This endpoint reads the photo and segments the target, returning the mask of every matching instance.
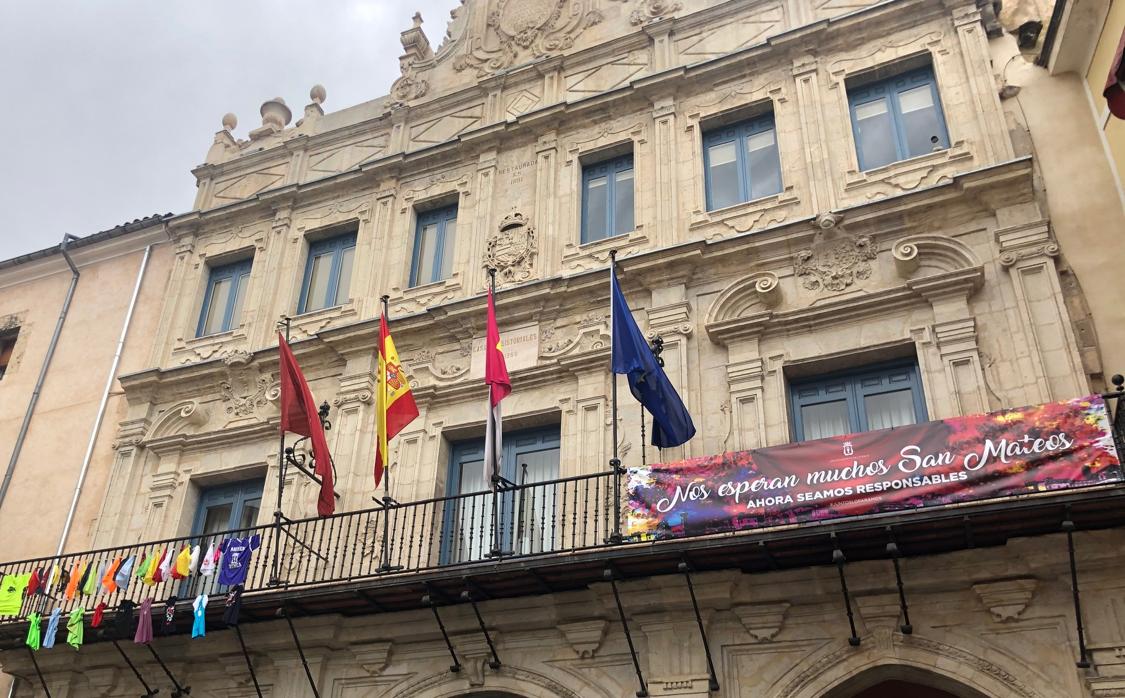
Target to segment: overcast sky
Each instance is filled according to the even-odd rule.
[[[461,0],[52,0],[0,1],[0,48],[5,106],[0,109],[0,134],[6,147],[0,171],[0,260],[56,244],[65,233],[84,236],[148,214],[188,211],[196,191],[190,169],[202,162],[226,111],[238,116],[237,138],[260,125],[260,103],[280,95],[299,118],[314,83],[326,86],[325,111],[333,111],[386,94],[398,73],[399,33],[409,27],[414,10],[422,11],[425,30],[434,48],[441,42],[450,12]]]

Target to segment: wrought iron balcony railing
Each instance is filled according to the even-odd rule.
[[[134,576],[142,560],[165,551],[172,555],[199,545],[201,556],[227,539],[257,537],[260,547],[253,553],[244,585],[246,593],[358,583],[378,578],[398,578],[438,570],[470,575],[473,568],[513,560],[574,560],[579,553],[639,551],[654,541],[614,537],[624,480],[612,471],[539,482],[512,483],[494,493],[486,491],[383,506],[324,517],[315,517],[211,534],[165,539],[0,564],[0,574],[37,573],[56,582],[46,592],[25,597],[19,615],[0,617],[0,623],[21,621],[29,612],[60,607],[65,613],[80,604],[90,609],[103,602],[111,610],[126,600],[193,598],[199,594],[225,593],[216,576],[204,576],[197,571],[187,578],[148,582]],[[835,538],[826,544],[828,532],[859,530],[882,531],[892,519],[901,522],[948,520],[949,536],[966,536],[964,547],[973,547],[972,535],[955,532],[974,516],[984,521],[1005,506],[1012,509],[1010,530],[991,522],[994,531],[1027,532],[1059,530],[1057,512],[1045,513],[1039,529],[1024,512],[1031,507],[1065,508],[1069,519],[1070,501],[1091,501],[1090,526],[1120,525],[1119,500],[1125,496],[1125,485],[1116,484],[1063,493],[1047,493],[1021,498],[905,513],[775,527],[705,536],[710,540],[690,539],[668,531],[683,546],[707,547],[716,539],[753,541],[773,568],[779,554],[764,547],[771,540],[798,565],[810,559],[832,562],[820,547],[841,545]],[[110,591],[101,582],[112,563],[130,558],[134,561],[133,574],[125,586]],[[86,566],[97,576],[88,595],[80,583],[70,596],[59,574],[80,575]],[[812,558],[787,543],[802,536],[821,540]],[[1117,409],[1113,419],[1113,436],[1120,449],[1125,433],[1125,410]],[[1117,392],[1103,396],[1115,402],[1125,393]],[[884,545],[872,536],[871,550]],[[927,541],[935,538],[932,530],[923,534]]]

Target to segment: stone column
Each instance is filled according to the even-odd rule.
[[[976,115],[979,134],[978,144],[984,165],[1010,160],[1014,155],[991,66],[985,31],[981,24],[981,11],[972,3],[962,4],[958,1],[948,3],[951,7],[953,24],[956,30],[966,77],[970,85],[969,91],[972,96],[972,105]]]
[[[558,155],[557,132],[552,130],[539,136],[536,147],[535,216],[534,223],[539,235],[538,258],[539,278],[545,278],[558,273],[562,243],[557,223],[558,209],[557,185],[558,179],[557,169]]]
[[[679,210],[676,166],[678,154],[676,138],[676,125],[675,102],[672,96],[658,98],[654,101],[652,114],[654,122],[654,146],[656,158],[655,187],[655,220],[650,221],[653,230],[651,237],[658,246],[672,245],[676,241],[679,222]],[[635,202],[640,200],[635,194]],[[638,183],[644,178],[637,178]]]
[[[804,54],[794,59],[792,73],[796,82],[796,100],[800,119],[807,177],[810,183],[809,190],[812,211],[821,212],[836,209],[837,203],[833,182],[837,179],[830,160],[830,154],[825,133],[821,95],[822,89],[818,79],[818,60],[814,55]]]

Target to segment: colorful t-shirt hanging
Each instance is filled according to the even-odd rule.
[[[116,557],[109,565],[101,579],[101,583],[104,589],[108,593],[113,593],[117,588],[115,577],[118,569],[123,561],[121,557]]]
[[[260,536],[256,534],[248,538],[235,538],[227,539],[222,545],[223,556],[220,565],[219,583],[229,585],[243,584],[246,580],[249,565],[253,551],[260,547]]]
[[[95,628],[99,628],[103,621],[103,615],[107,605],[105,602],[100,602],[94,609],[93,615],[91,623],[91,627]]]
[[[88,568],[81,590],[83,594],[88,596],[95,593],[102,577],[104,575],[105,563],[101,563],[99,566],[95,566],[96,563],[92,563]]]
[[[200,594],[192,603],[194,617],[192,631],[192,638],[196,638],[205,637],[206,632],[205,623],[205,612],[209,597],[205,594]]]
[[[113,621],[116,638],[127,638],[132,630],[132,626],[134,611],[136,604],[130,600],[124,600],[116,612]]]
[[[127,587],[129,583],[135,559],[132,555],[122,562],[114,578],[114,582],[117,587],[123,589]]]
[[[22,604],[24,592],[30,581],[30,574],[21,574],[17,575],[9,574],[0,579],[0,615],[18,615]]]
[[[84,629],[83,624],[85,609],[79,605],[70,613],[67,624],[67,643],[77,650],[83,644],[84,636]]]
[[[146,583],[155,584],[164,580],[163,569],[163,564],[168,554],[167,549],[163,549],[158,556],[154,556],[152,564],[149,570],[146,574]]]
[[[60,616],[62,609],[56,607],[52,612],[49,618],[48,625],[42,636],[41,646],[48,649],[54,646],[58,630]]]
[[[163,616],[163,622],[161,628],[162,635],[170,635],[174,633],[175,629],[175,618],[177,598],[174,594],[166,600]]]
[[[243,592],[243,588],[240,584],[232,587],[228,592],[225,601],[225,606],[223,620],[228,626],[233,626],[238,625],[241,605],[241,597]]]
[[[37,568],[31,573],[28,585],[27,584],[26,595],[30,597],[36,594],[39,590],[43,582],[41,578],[40,571],[41,568]]]
[[[188,570],[189,574],[196,574],[198,570],[198,566],[200,559],[200,545],[195,545],[191,551]]]
[[[216,552],[214,543],[211,543],[206,553],[203,557],[199,570],[202,576],[212,576],[214,573],[216,564],[215,555]]]
[[[32,612],[28,617],[29,627],[26,642],[27,646],[34,650],[39,650],[41,645],[40,624],[41,618],[39,613]]]
[[[156,581],[166,581],[173,578],[171,574],[173,564],[176,554],[174,548],[169,548],[166,556],[162,559],[159,573],[161,579]]]
[[[176,557],[172,573],[174,579],[185,579],[190,575],[191,552],[190,546],[185,545]]]
[[[153,602],[153,598],[149,598],[140,603],[139,610],[138,624],[134,638],[135,644],[149,644],[153,638],[151,607]]]
[[[65,589],[65,598],[69,600],[73,599],[78,589],[79,585],[82,580],[82,572],[89,563],[76,563],[70,572],[68,580]]]

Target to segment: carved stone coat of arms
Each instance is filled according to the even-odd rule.
[[[483,264],[486,269],[495,269],[499,278],[506,282],[520,282],[532,278],[534,270],[534,260],[537,253],[536,231],[525,216],[518,212],[512,212],[503,218],[497,229],[490,234],[487,240]]]

